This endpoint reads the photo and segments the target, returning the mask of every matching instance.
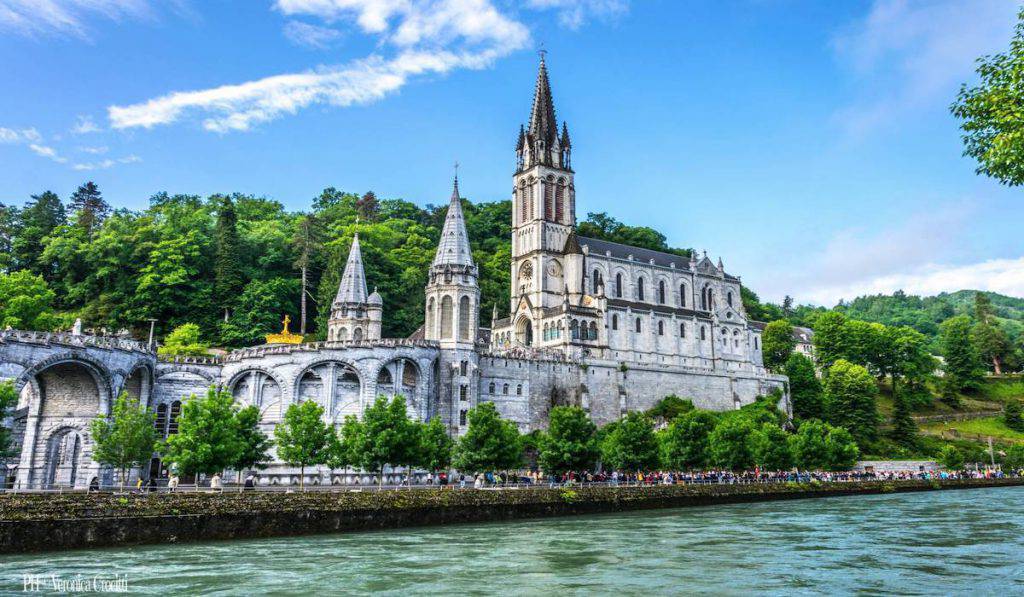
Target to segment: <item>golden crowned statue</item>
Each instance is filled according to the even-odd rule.
[[[270,334],[266,335],[266,340],[267,344],[301,344],[303,340],[303,336],[299,334],[294,334],[289,331],[290,317],[286,314],[282,322],[283,328],[281,332],[277,334]]]

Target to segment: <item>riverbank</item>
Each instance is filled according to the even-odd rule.
[[[293,493],[196,493],[115,495],[111,494],[0,494],[0,554],[130,545],[300,535],[613,512],[635,510],[854,495],[1015,486],[1024,486],[1024,479],[1008,479],[984,479],[845,482],[835,483],[664,486],[630,487],[541,488],[498,490],[448,490],[432,489]]]

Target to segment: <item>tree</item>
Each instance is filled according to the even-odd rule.
[[[363,470],[379,472],[378,482],[382,486],[385,465],[410,467],[417,463],[419,457],[420,437],[416,424],[408,418],[405,397],[398,395],[390,399],[382,395],[364,412],[362,419],[362,431],[353,455],[354,459]]]
[[[446,470],[451,464],[454,441],[443,423],[439,417],[434,417],[428,423],[420,426],[420,443],[418,451],[419,460],[416,464],[424,469],[435,473],[440,470]]]
[[[948,319],[940,325],[941,337],[941,346],[945,359],[944,371],[958,386],[955,390],[974,389],[980,387],[983,373],[980,359],[971,340],[971,326],[969,318],[965,314]]]
[[[1024,418],[1022,418],[1022,407],[1020,401],[1010,397],[1004,405],[1004,422],[1007,427],[1016,431],[1024,432]]]
[[[1004,470],[1017,471],[1024,469],[1024,444],[1014,444],[1007,449],[1003,464]]]
[[[138,403],[138,399],[132,398],[126,392],[122,392],[115,401],[110,417],[100,415],[90,423],[90,430],[94,443],[93,459],[99,463],[109,465],[118,470],[122,490],[131,468],[142,465],[149,462],[154,452],[157,439],[154,427],[154,414]]]
[[[754,429],[754,425],[749,418],[740,416],[730,416],[723,419],[715,428],[709,436],[710,454],[712,464],[725,469],[736,470],[742,470],[749,469],[754,463],[751,447],[750,437]]]
[[[802,422],[796,433],[789,437],[788,442],[795,464],[800,468],[806,470],[850,470],[860,453],[853,436],[844,428],[832,426],[819,420],[808,420]]]
[[[273,444],[272,440],[259,428],[260,414],[259,406],[251,405],[238,410],[235,416],[235,422],[241,446],[239,454],[232,467],[241,473],[242,471],[255,468],[260,469],[266,468],[266,463],[270,458],[269,451]]]
[[[222,197],[219,202],[217,219],[214,231],[215,250],[214,265],[214,288],[215,300],[224,313],[224,321],[228,321],[231,309],[235,305],[244,284],[240,264],[240,243],[234,201],[229,197]]]
[[[548,430],[539,437],[539,466],[549,474],[560,475],[569,471],[583,471],[592,469],[598,459],[599,451],[596,440],[596,427],[584,410],[574,406],[556,406],[550,410]]]
[[[11,412],[17,404],[18,400],[18,395],[11,381],[0,382],[0,459],[8,458],[15,455],[13,444],[13,430],[7,427],[3,426],[3,422],[7,421],[10,416]]]
[[[66,222],[66,215],[64,207],[56,193],[47,191],[39,195],[34,195],[20,212],[20,220],[11,243],[13,256],[11,269],[27,269],[44,277],[48,282],[52,280],[52,266],[41,261],[44,247],[44,240]]]
[[[626,472],[650,470],[656,467],[659,461],[659,446],[653,430],[653,422],[645,413],[631,412],[621,419],[614,428],[604,439],[600,447],[603,462],[613,469]]]
[[[59,320],[50,310],[55,295],[43,278],[26,270],[22,270],[7,274],[0,273],[0,329],[11,328],[29,330],[48,330],[53,328]]]
[[[330,434],[326,464],[333,469],[358,466],[357,453],[361,444],[364,427],[357,417],[353,415],[346,415],[342,426]]]
[[[826,465],[829,470],[848,470],[853,467],[860,453],[857,443],[849,431],[841,427],[828,428],[828,432],[825,442]]]
[[[355,207],[360,218],[368,222],[376,220],[379,209],[379,202],[373,190],[366,192],[362,197],[355,202]]]
[[[943,467],[950,470],[959,470],[963,468],[965,459],[963,454],[959,449],[952,445],[946,445],[941,449],[939,456],[939,460]]]
[[[520,436],[517,428],[512,422],[501,419],[494,404],[490,402],[484,402],[467,412],[468,426],[466,434],[459,438],[455,452],[454,467],[461,471],[471,473],[500,470],[518,469],[521,465],[523,456]]]
[[[177,327],[166,337],[163,345],[159,347],[158,352],[161,356],[201,356],[207,354],[208,345],[200,341],[200,332],[198,324],[186,323]]]
[[[211,386],[206,395],[200,398],[193,394],[184,402],[178,422],[178,433],[168,437],[161,450],[164,461],[172,465],[173,469],[182,474],[212,474],[236,465],[243,447],[239,435],[235,414],[237,409],[231,392]]]
[[[848,358],[850,353],[850,339],[848,334],[846,317],[841,313],[832,311],[821,314],[815,321],[813,339],[815,350],[815,356],[819,365],[827,369],[837,360]]]
[[[693,400],[683,399],[675,395],[668,395],[657,402],[654,407],[648,410],[647,414],[655,420],[660,420],[667,423],[672,421],[681,415],[694,410]]]
[[[910,413],[910,407],[908,399],[904,391],[893,393],[894,407],[892,417],[892,428],[890,435],[894,441],[905,446],[912,447],[916,445],[917,441],[917,427]]]
[[[792,465],[792,456],[787,441],[788,437],[785,431],[777,425],[765,423],[750,434],[750,450],[754,463],[763,470],[770,470],[777,471],[789,469]]]
[[[1013,353],[1013,348],[1007,336],[996,320],[991,300],[985,293],[976,292],[974,296],[975,302],[974,310],[976,322],[972,328],[971,333],[972,340],[981,360],[992,364],[993,372],[997,375],[1001,375],[1003,361]]]
[[[833,364],[824,382],[824,404],[827,421],[832,425],[846,428],[862,447],[877,437],[878,417],[875,400],[877,393],[877,384],[865,367],[840,359]]]
[[[821,382],[817,377],[814,363],[807,357],[798,353],[793,353],[786,362],[784,373],[789,379],[793,416],[799,419],[823,418],[822,389]]]
[[[977,62],[976,70],[981,82],[973,87],[963,85],[951,109],[954,116],[961,121],[960,127],[963,132],[964,155],[974,158],[978,163],[976,172],[993,178],[1006,185],[1015,186],[1024,182],[1024,143],[1019,134],[1019,126],[1024,116],[1024,86],[1021,75],[1024,70],[1024,9],[1020,10],[1014,35],[1007,52],[981,57]]]
[[[95,182],[89,181],[77,189],[70,197],[70,207],[75,217],[75,224],[85,232],[87,236],[92,236],[101,225],[110,213],[110,206],[103,198]]]
[[[660,434],[661,459],[664,466],[673,470],[699,470],[707,467],[710,460],[710,445],[709,436],[715,427],[717,420],[713,414],[700,410],[693,410],[672,421],[670,425]]]
[[[764,366],[772,371],[777,372],[783,368],[795,348],[796,342],[793,336],[793,326],[785,319],[769,322],[762,333],[762,349]]]
[[[308,273],[314,259],[322,244],[320,223],[314,214],[305,214],[300,218],[296,232],[292,239],[292,245],[298,254],[295,264],[301,270],[300,321],[300,334],[304,336],[307,330],[307,298],[309,294],[308,285]]]
[[[278,456],[289,465],[300,467],[300,485],[304,490],[304,471],[306,467],[327,463],[334,432],[322,419],[324,410],[314,401],[306,401],[289,405],[281,422],[275,428],[275,437]]]

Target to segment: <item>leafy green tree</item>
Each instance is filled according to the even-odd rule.
[[[798,353],[793,353],[789,358],[784,369],[784,373],[789,379],[791,400],[794,418],[803,419],[820,418],[824,417],[823,410],[822,385],[816,374],[814,363],[807,357]]]
[[[706,468],[710,461],[710,442],[709,437],[717,422],[716,416],[706,411],[693,410],[675,419],[659,436],[663,466],[673,470],[698,470]]]
[[[207,354],[208,345],[200,341],[200,332],[198,324],[186,323],[177,327],[166,337],[163,345],[159,347],[158,352],[161,356],[201,356]]]
[[[598,459],[599,451],[596,440],[596,427],[584,410],[574,406],[556,406],[550,410],[548,430],[539,437],[539,464],[544,471],[550,474],[560,475],[569,471],[578,471],[591,470]]]
[[[353,415],[347,415],[343,421],[343,425],[332,432],[328,444],[328,454],[326,462],[330,468],[334,469],[358,466],[358,459],[357,454],[363,442],[364,427],[357,417]]]
[[[240,473],[245,470],[266,468],[267,463],[270,459],[269,451],[274,442],[259,428],[260,414],[259,407],[251,405],[238,410],[235,414],[235,422],[241,446],[241,450],[232,467]]]
[[[979,388],[983,374],[983,370],[979,356],[971,340],[971,326],[969,318],[963,314],[949,319],[941,324],[941,344],[945,360],[944,370],[948,376],[958,384],[957,390],[974,389]]]
[[[790,451],[796,466],[805,470],[820,470],[828,468],[829,462],[826,446],[826,442],[831,426],[819,420],[809,419],[801,422],[797,430],[788,440]]]
[[[712,464],[725,469],[736,470],[743,470],[751,468],[754,463],[750,439],[755,427],[753,423],[749,418],[737,416],[723,418],[709,435],[710,454]]]
[[[20,220],[11,243],[13,256],[12,269],[26,269],[50,281],[53,270],[52,264],[42,262],[40,258],[43,254],[44,241],[66,222],[66,214],[62,202],[55,193],[47,191],[39,195],[34,195],[19,213]]]
[[[818,364],[824,368],[829,368],[837,360],[849,358],[851,350],[851,341],[849,337],[846,317],[840,312],[827,312],[816,318],[814,329],[814,341],[815,354]]]
[[[18,395],[11,381],[0,382],[0,459],[7,458],[15,455],[13,444],[13,430],[1,424],[7,421],[18,402]]]
[[[750,444],[750,450],[754,464],[764,470],[780,471],[791,468],[793,459],[787,442],[788,437],[785,431],[779,426],[770,423],[766,423],[752,431],[749,438]]]
[[[228,321],[231,310],[235,305],[244,285],[241,269],[240,244],[235,207],[232,197],[223,197],[220,202],[214,234],[215,242],[214,281],[214,292],[217,303],[224,311],[224,321]]]
[[[206,395],[199,398],[193,394],[184,402],[178,422],[178,433],[168,437],[161,449],[163,460],[171,465],[173,469],[182,474],[211,474],[235,466],[244,447],[239,436],[235,414],[237,409],[231,392],[211,386]]]
[[[52,312],[51,308],[55,295],[42,277],[25,270],[6,274],[0,273],[0,329],[11,328],[29,330],[51,330],[59,320]]]
[[[653,430],[653,422],[645,413],[631,412],[617,422],[613,430],[605,436],[600,446],[602,461],[612,469],[629,472],[650,470],[656,467],[659,461],[659,446]]]
[[[829,470],[848,470],[853,467],[860,453],[856,440],[845,428],[839,427],[829,428],[825,443],[826,463]]]
[[[137,399],[130,397],[125,391],[115,400],[110,417],[100,415],[90,423],[90,430],[94,443],[93,459],[102,464],[110,465],[119,471],[120,484],[122,489],[131,469],[149,462],[154,452],[157,440],[154,425],[154,414],[141,405]]]
[[[298,225],[292,239],[292,246],[298,255],[294,263],[301,271],[300,318],[300,334],[304,336],[307,331],[307,298],[310,294],[309,289],[309,269],[314,266],[322,246],[322,226],[314,214],[304,214],[299,221]]]
[[[1021,75],[1024,70],[1024,8],[1018,13],[1018,23],[1008,51],[979,58],[976,69],[981,82],[973,87],[963,85],[951,109],[954,116],[961,121],[960,127],[963,132],[964,155],[974,158],[978,163],[977,173],[991,177],[1006,185],[1015,186],[1024,182],[1024,143],[1019,134],[1019,124],[1024,117],[1021,106],[1024,106],[1024,86]]]
[[[946,445],[941,449],[939,456],[939,460],[943,467],[950,470],[959,470],[963,468],[965,459],[963,454],[959,449],[952,445]]]
[[[514,423],[501,419],[494,404],[490,402],[484,402],[469,411],[467,417],[469,425],[467,431],[457,442],[453,464],[460,471],[471,473],[500,470],[518,469],[521,465],[523,457],[520,434]]]
[[[833,364],[824,382],[824,403],[827,420],[832,425],[846,428],[862,447],[877,437],[878,417],[876,405],[877,386],[874,379],[864,367],[840,359]]]
[[[405,398],[399,395],[389,399],[385,396],[379,396],[374,403],[365,410],[362,419],[362,432],[353,455],[360,468],[369,471],[377,471],[379,484],[383,485],[384,469],[386,465],[410,467],[418,462],[421,456],[419,453],[421,437],[416,424],[408,418]]]
[[[268,333],[277,333],[281,328],[283,316],[291,311],[299,297],[300,281],[280,278],[276,278],[268,281],[254,280],[248,283],[237,301],[237,307],[226,322],[220,324],[220,338],[225,345],[239,347],[262,343]]]
[[[897,392],[893,395],[894,407],[892,417],[892,428],[890,435],[894,441],[905,446],[912,447],[916,445],[917,441],[917,427],[911,415],[909,401],[905,392]]]
[[[1024,468],[1024,444],[1014,444],[1007,449],[1005,457],[1002,464],[1003,469],[1007,471],[1018,471]]]
[[[647,413],[653,419],[665,422],[669,422],[686,413],[693,411],[695,408],[691,399],[683,399],[675,395],[668,395],[657,402]]]
[[[110,206],[103,198],[95,182],[89,181],[83,185],[79,186],[70,198],[70,208],[75,217],[75,224],[85,232],[86,236],[92,236],[99,228],[110,213]]]
[[[762,334],[762,346],[763,360],[765,367],[776,372],[781,371],[793,352],[796,342],[793,336],[793,326],[787,321],[783,319],[768,323]]]
[[[1022,418],[1022,409],[1020,401],[1012,398],[1007,400],[1004,406],[1004,423],[1011,429],[1024,432],[1024,418]]]
[[[997,375],[1001,375],[1003,362],[1012,355],[1013,349],[1009,339],[996,320],[991,300],[985,293],[975,292],[975,316],[976,322],[972,328],[971,333],[972,340],[981,360],[992,364],[993,372]]]
[[[420,426],[420,444],[418,450],[418,460],[416,464],[424,469],[435,473],[449,468],[451,464],[454,441],[439,417],[434,417],[427,423]]]
[[[324,464],[329,460],[334,432],[323,420],[323,410],[316,402],[306,401],[289,405],[281,421],[275,428],[275,438],[278,456],[289,465],[300,467],[300,485],[304,490],[304,471],[306,467]]]

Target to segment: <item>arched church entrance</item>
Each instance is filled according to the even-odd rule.
[[[532,323],[530,319],[524,317],[519,320],[516,328],[517,340],[522,346],[532,346],[533,340],[533,336]]]

